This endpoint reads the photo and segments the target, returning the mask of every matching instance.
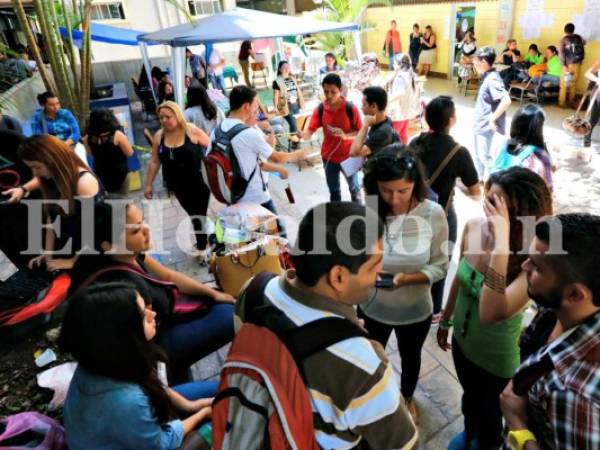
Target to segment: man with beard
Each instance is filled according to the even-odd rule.
[[[530,257],[522,264],[527,276],[529,296],[542,308],[553,310],[563,333],[536,351],[522,364],[501,396],[501,407],[509,431],[508,440],[512,448],[525,450],[548,449],[572,450],[579,449],[600,449],[600,330],[600,278],[597,273],[600,262],[600,217],[587,214],[565,214],[538,222],[535,231],[535,237],[530,247]]]

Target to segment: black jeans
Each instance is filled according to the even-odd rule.
[[[207,236],[206,231],[203,231],[203,225],[206,221],[206,216],[209,202],[210,192],[207,186],[202,181],[196,185],[192,186],[180,190],[174,191],[175,196],[188,215],[192,217],[198,216],[192,219],[192,224],[195,232],[196,246],[198,250],[205,250],[207,243]]]
[[[368,317],[358,307],[358,316],[364,319],[366,328],[371,338],[381,343],[384,348],[387,344],[392,330],[395,332],[398,343],[398,348],[401,359],[401,392],[404,398],[410,398],[413,396],[418,380],[421,364],[421,354],[423,346],[431,325],[432,315],[423,321],[411,324],[393,326],[382,323]]]
[[[591,147],[591,142],[593,130],[600,120],[600,96],[598,96],[592,107],[591,112],[590,119],[591,129],[589,133],[584,137],[584,147]]]
[[[444,289],[446,278],[444,277],[443,279],[436,282],[432,285],[431,290],[433,305],[433,314],[439,314],[442,308]],[[453,204],[448,209],[447,220],[449,231],[449,241],[454,245],[457,239],[457,216]],[[451,252],[449,256],[450,261],[452,257],[452,253]]]
[[[479,450],[496,450],[503,444],[502,434],[503,426],[499,400],[499,396],[510,380],[509,378],[502,378],[492,374],[473,363],[464,355],[457,341],[453,338],[452,345],[452,354],[458,378],[463,389],[462,404],[462,412],[464,417],[465,435],[468,440],[479,439]]]

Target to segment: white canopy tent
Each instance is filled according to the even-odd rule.
[[[147,44],[162,44],[172,46],[171,63],[175,92],[176,103],[183,104],[184,79],[185,71],[185,47],[202,44],[284,37],[311,34],[325,32],[352,32],[354,36],[355,50],[358,57],[362,54],[359,36],[359,26],[354,23],[341,23],[290,16],[240,8],[235,8],[224,12],[208,16],[197,20],[193,23],[186,23],[154,32],[141,34],[137,37],[147,74],[150,74],[150,64],[147,48]]]

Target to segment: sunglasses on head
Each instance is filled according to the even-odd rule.
[[[385,169],[390,167],[395,166],[401,170],[411,170],[416,163],[415,158],[411,156],[407,155],[387,155],[377,155],[375,162],[378,169]]]

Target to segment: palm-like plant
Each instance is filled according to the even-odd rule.
[[[367,7],[375,5],[392,6],[394,0],[323,0],[323,18],[335,22],[355,22],[359,21],[361,15]],[[324,33],[316,36],[316,40],[321,44],[323,48],[334,53],[342,63],[346,61],[348,57],[348,49],[353,48],[352,37],[349,33],[343,32],[335,32],[333,33]],[[372,25],[363,22],[360,29],[361,33],[367,31]]]
[[[37,64],[46,89],[55,92],[63,104],[72,111],[78,120],[81,127],[84,128],[89,111],[89,101],[91,86],[91,20],[92,0],[62,0],[58,1],[34,0],[35,10],[45,48],[50,64],[51,77],[43,62],[40,49],[24,10],[22,0],[12,0],[13,6],[26,37],[28,45]],[[79,27],[83,34],[81,50],[77,53],[72,39],[72,31]],[[59,32],[62,25],[67,31],[67,37],[63,38]]]

